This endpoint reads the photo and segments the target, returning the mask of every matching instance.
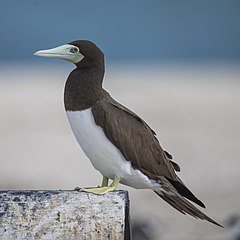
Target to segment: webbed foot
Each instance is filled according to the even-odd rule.
[[[116,175],[111,185],[109,186],[104,186],[104,184],[106,184],[106,180],[107,179],[107,181],[109,180],[104,176],[103,180],[103,184],[102,184],[103,186],[101,187],[90,188],[86,188],[82,189],[82,191],[92,193],[99,195],[102,195],[115,190],[117,187],[120,181],[120,178],[117,176]],[[105,182],[104,180],[105,177],[106,178]]]

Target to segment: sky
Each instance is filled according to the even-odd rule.
[[[122,61],[128,60],[139,61],[149,60],[168,61],[240,61],[240,0],[204,0],[200,1],[184,0],[170,0],[166,1],[160,0],[136,0],[130,1],[126,0],[118,1],[106,0],[102,1],[96,0],[85,1],[79,0],[26,0],[22,1],[16,0],[1,0],[0,25],[1,42],[0,47],[0,61],[18,61],[31,60],[33,51],[50,48],[79,39],[87,39],[96,43],[103,51],[109,60]]]

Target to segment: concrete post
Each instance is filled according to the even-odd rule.
[[[33,239],[36,240],[52,240],[59,239],[74,240],[78,239],[83,240],[87,240],[91,239],[95,240],[130,240],[129,205],[129,200],[127,191],[117,191],[111,192],[105,195],[97,195],[83,192],[62,190],[56,191],[34,191],[29,190],[25,191],[0,191],[0,239],[9,240]]]

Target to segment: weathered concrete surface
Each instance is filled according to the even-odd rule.
[[[53,240],[58,239],[74,240],[79,239],[83,240],[94,239],[112,239],[116,240],[125,239],[130,239],[129,222],[129,204],[128,193],[125,191],[115,191],[102,196],[76,191],[32,191],[0,191],[0,239],[8,240],[25,239],[44,240],[49,239]]]

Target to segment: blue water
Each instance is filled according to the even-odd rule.
[[[146,60],[176,61],[217,60],[240,60],[240,2],[235,0],[229,1],[222,0],[184,1],[175,0],[167,1],[156,0],[152,1],[140,0],[130,1],[124,0],[120,1],[102,0],[89,1],[75,0],[63,1],[53,0],[49,1],[27,0],[22,1],[16,0],[2,0],[0,10],[0,61],[13,61],[24,59],[31,59],[31,53],[39,49],[53,47],[77,39],[89,39],[97,43],[107,56],[109,60],[133,61]]]

